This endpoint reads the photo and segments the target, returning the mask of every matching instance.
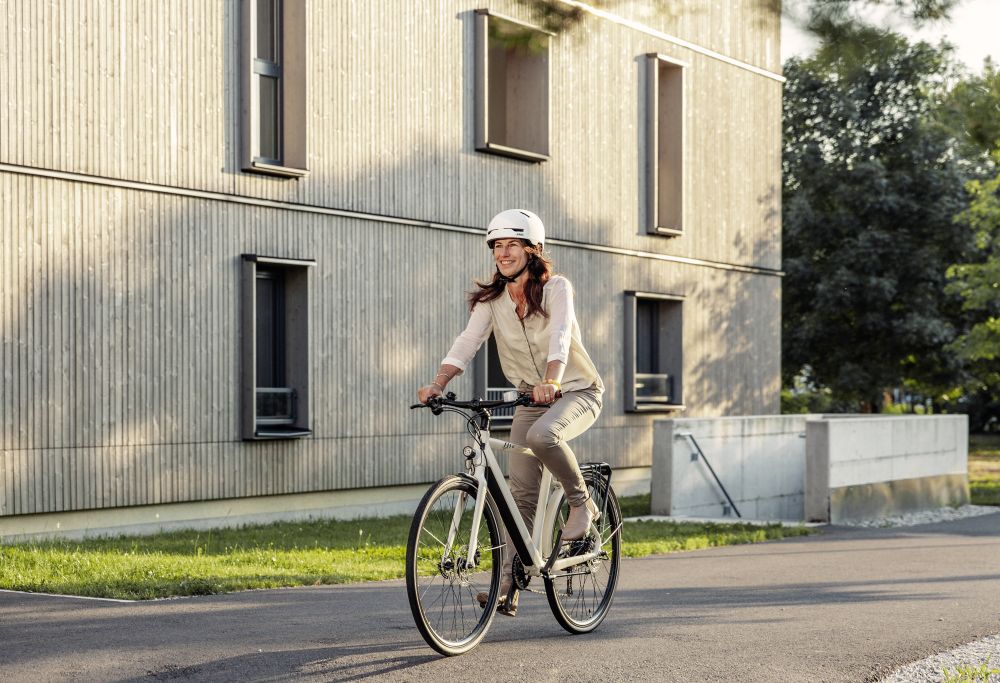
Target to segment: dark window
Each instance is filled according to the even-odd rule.
[[[308,271],[313,262],[308,261],[244,255],[243,268],[242,384],[243,410],[241,424],[244,439],[291,438],[310,435],[311,431],[309,420]]]
[[[277,175],[297,177],[305,175],[307,119],[306,112],[306,2],[294,0],[242,0],[244,66],[246,70],[242,82],[244,141],[243,166],[245,170]]]
[[[682,298],[676,296],[629,292],[626,297],[626,409],[630,411],[657,410],[675,410],[682,407],[683,331]]]
[[[507,379],[503,372],[498,353],[495,338],[492,334],[487,343],[487,390],[505,391],[514,387]]]
[[[637,299],[636,304],[636,370],[640,373],[659,373],[659,358],[656,352],[658,342],[658,303],[648,299]]]
[[[685,113],[684,86],[685,64],[658,54],[648,55],[647,83],[646,162],[647,170],[646,191],[647,232],[666,235],[681,235],[684,229],[684,205],[685,183],[684,146]]]
[[[257,327],[256,331],[257,353],[257,388],[272,388],[283,387],[285,383],[285,345],[284,288],[281,273],[258,269],[256,284]]]
[[[280,147],[281,133],[281,69],[280,16],[281,0],[256,0],[256,52],[253,63],[253,69],[257,90],[258,151],[253,160],[278,165],[282,164],[282,152]]]
[[[502,399],[504,393],[514,388],[507,379],[502,370],[496,344],[495,337],[491,335],[478,354],[474,364],[475,372],[475,383],[474,392],[476,396],[490,400],[497,400]],[[494,412],[492,422],[494,427],[506,428],[512,420],[514,412],[513,408]]]
[[[476,10],[476,150],[540,163],[549,158],[549,48],[550,34],[537,28],[507,18],[489,14],[487,10]]]

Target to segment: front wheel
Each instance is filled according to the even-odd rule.
[[[485,494],[472,479],[458,475],[443,478],[430,488],[419,505],[413,519],[407,545],[406,572],[407,591],[412,614],[420,633],[432,648],[445,655],[458,655],[473,649],[484,637],[495,614],[502,568],[502,543],[495,505],[488,496],[477,532],[477,547],[471,565],[469,561],[469,547],[472,536],[472,519],[477,496]],[[479,598],[480,592],[487,596],[483,605]]]
[[[559,551],[561,557],[591,552],[596,545],[595,527],[603,540],[602,551],[598,557],[582,564],[569,567],[558,576],[545,579],[545,588],[550,607],[558,623],[571,634],[587,633],[597,628],[607,615],[613,599],[618,577],[621,541],[621,512],[614,491],[599,477],[592,477],[587,474],[585,479],[589,493],[599,509],[604,509],[601,517],[592,527],[591,535],[579,541],[564,543]],[[569,510],[568,503],[563,499],[553,534],[565,523]]]

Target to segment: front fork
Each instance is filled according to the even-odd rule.
[[[478,531],[482,520],[487,488],[485,467],[481,463],[474,466],[474,476],[476,480],[479,493],[475,498],[475,503],[471,525],[469,532],[470,536],[467,552],[466,566],[469,570],[476,566],[475,558],[478,547]],[[457,540],[458,530],[468,497],[468,493],[462,492],[457,500],[444,551],[444,557],[450,556]]]

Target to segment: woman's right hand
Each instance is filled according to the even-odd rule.
[[[443,392],[436,384],[429,384],[419,388],[417,392],[419,402],[426,405],[429,399],[435,396],[441,396]]]

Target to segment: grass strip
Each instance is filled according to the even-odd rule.
[[[253,589],[356,582],[401,578],[404,572],[405,544],[411,520],[408,515],[385,518],[347,521],[326,520],[278,523],[208,531],[178,531],[155,535],[91,539],[79,541],[53,540],[0,546],[0,588],[27,591],[125,599],[147,599],[221,593]],[[636,522],[623,527],[623,556],[633,557],[776,539],[809,533],[809,529],[692,523]],[[627,516],[649,514],[649,495],[621,499]]]
[[[981,479],[969,481],[971,503],[975,505],[1000,505],[1000,481],[996,480]]]
[[[979,434],[970,436],[968,466],[969,483],[971,503],[977,505],[1000,505],[1000,434]]]

